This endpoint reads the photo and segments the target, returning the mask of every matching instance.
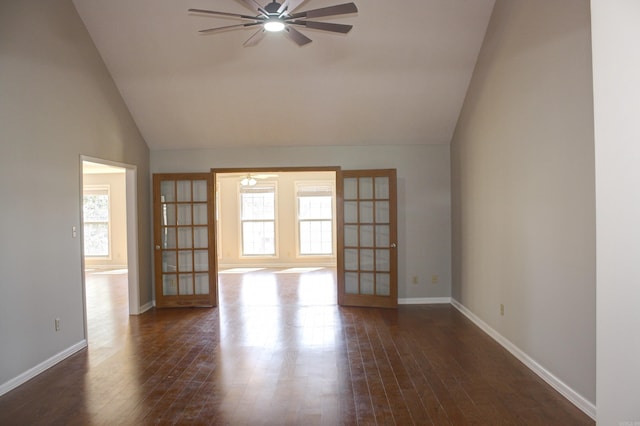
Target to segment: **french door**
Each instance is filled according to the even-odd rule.
[[[210,173],[182,173],[180,174],[157,174],[153,175],[154,213],[154,253],[156,306],[161,307],[216,306],[215,237],[213,230],[213,181]]]
[[[377,170],[340,171],[337,177],[337,203],[339,235],[338,242],[338,301],[339,305],[393,308],[397,307],[397,224],[396,170],[392,169]]]

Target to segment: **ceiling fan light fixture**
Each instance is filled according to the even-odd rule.
[[[253,177],[249,176],[244,178],[240,182],[242,186],[252,186],[256,185],[257,182]]]
[[[285,24],[279,19],[271,19],[266,22],[265,21],[264,28],[265,30],[271,32],[279,32],[285,29]]]

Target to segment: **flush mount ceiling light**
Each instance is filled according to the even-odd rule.
[[[253,46],[263,39],[266,32],[281,32],[290,39],[300,46],[310,43],[312,40],[297,30],[295,26],[318,30],[346,34],[354,27],[350,25],[313,21],[307,20],[309,19],[356,13],[358,9],[354,3],[349,3],[292,13],[304,0],[283,0],[282,3],[274,0],[263,7],[255,0],[238,0],[258,15],[254,16],[241,14],[201,9],[188,9],[188,12],[212,15],[243,20],[245,23],[200,30],[200,34],[209,34],[234,29],[254,27],[261,27],[242,45],[247,46]]]

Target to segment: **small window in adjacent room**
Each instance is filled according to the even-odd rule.
[[[298,249],[300,255],[333,255],[333,186],[329,183],[299,183],[297,186],[297,208],[298,230]]]
[[[272,256],[276,254],[275,247],[275,205],[276,189],[275,184],[263,183],[251,186],[240,186],[241,208],[242,256]]]
[[[90,257],[110,257],[110,210],[109,185],[101,185],[99,186],[84,186],[83,191],[83,215],[84,237],[84,255]]]

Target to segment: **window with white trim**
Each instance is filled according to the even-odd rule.
[[[298,233],[298,251],[300,255],[333,255],[333,185],[329,183],[298,183],[296,186]]]
[[[241,186],[240,191],[241,213],[242,251],[242,256],[272,256],[276,254],[275,247],[275,213],[276,188],[275,184],[264,183],[252,186]]]
[[[83,189],[83,213],[84,255],[90,257],[110,257],[110,198],[108,185],[86,185]]]

